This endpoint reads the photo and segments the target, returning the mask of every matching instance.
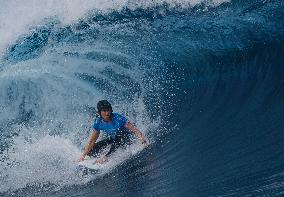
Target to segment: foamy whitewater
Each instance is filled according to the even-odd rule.
[[[271,1],[205,0],[144,0],[140,1],[118,0],[109,1],[95,0],[64,0],[60,1],[48,0],[7,1],[3,0],[0,7],[0,190],[0,196],[266,196],[280,196],[284,193],[283,143],[284,114],[283,71],[284,38],[283,1]],[[139,128],[149,139],[150,145],[146,150],[136,139],[131,146],[116,151],[106,164],[100,166],[97,172],[79,169],[77,162],[91,132],[96,104],[100,99],[108,99],[113,105],[114,111],[123,114]]]

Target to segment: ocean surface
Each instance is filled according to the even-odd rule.
[[[213,196],[284,196],[284,2],[280,0],[253,0],[249,1],[233,0],[131,0],[95,1],[11,0],[0,0],[0,196],[113,196],[163,196],[167,197],[186,196],[192,197]],[[125,115],[149,138],[150,146],[146,149],[137,141],[125,149],[118,149],[98,172],[79,170],[76,162],[90,134],[96,103],[102,99],[107,99],[112,103],[114,111]]]

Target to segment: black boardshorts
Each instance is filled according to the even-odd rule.
[[[131,135],[127,129],[120,129],[114,138],[109,137],[98,142],[96,142],[93,148],[88,155],[89,156],[94,156],[94,157],[100,154],[100,152],[104,150],[108,145],[112,145],[110,147],[110,149],[107,153],[106,156],[108,156],[111,154],[120,147],[124,147],[131,144],[133,136]]]

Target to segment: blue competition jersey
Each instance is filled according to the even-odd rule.
[[[93,128],[98,131],[102,131],[111,136],[114,137],[117,133],[119,129],[124,127],[128,121],[126,117],[122,116],[122,115],[117,113],[113,113],[113,117],[111,122],[105,122],[101,117],[97,117],[94,122]]]

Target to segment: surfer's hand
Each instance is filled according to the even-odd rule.
[[[149,144],[145,139],[143,142],[142,140],[142,146],[143,144],[144,148],[146,148],[150,145]]]
[[[85,156],[83,154],[78,160],[78,162],[83,161],[85,160]]]
[[[97,162],[95,163],[102,164],[108,161],[108,157],[106,156],[105,156],[101,158],[95,161]]]

